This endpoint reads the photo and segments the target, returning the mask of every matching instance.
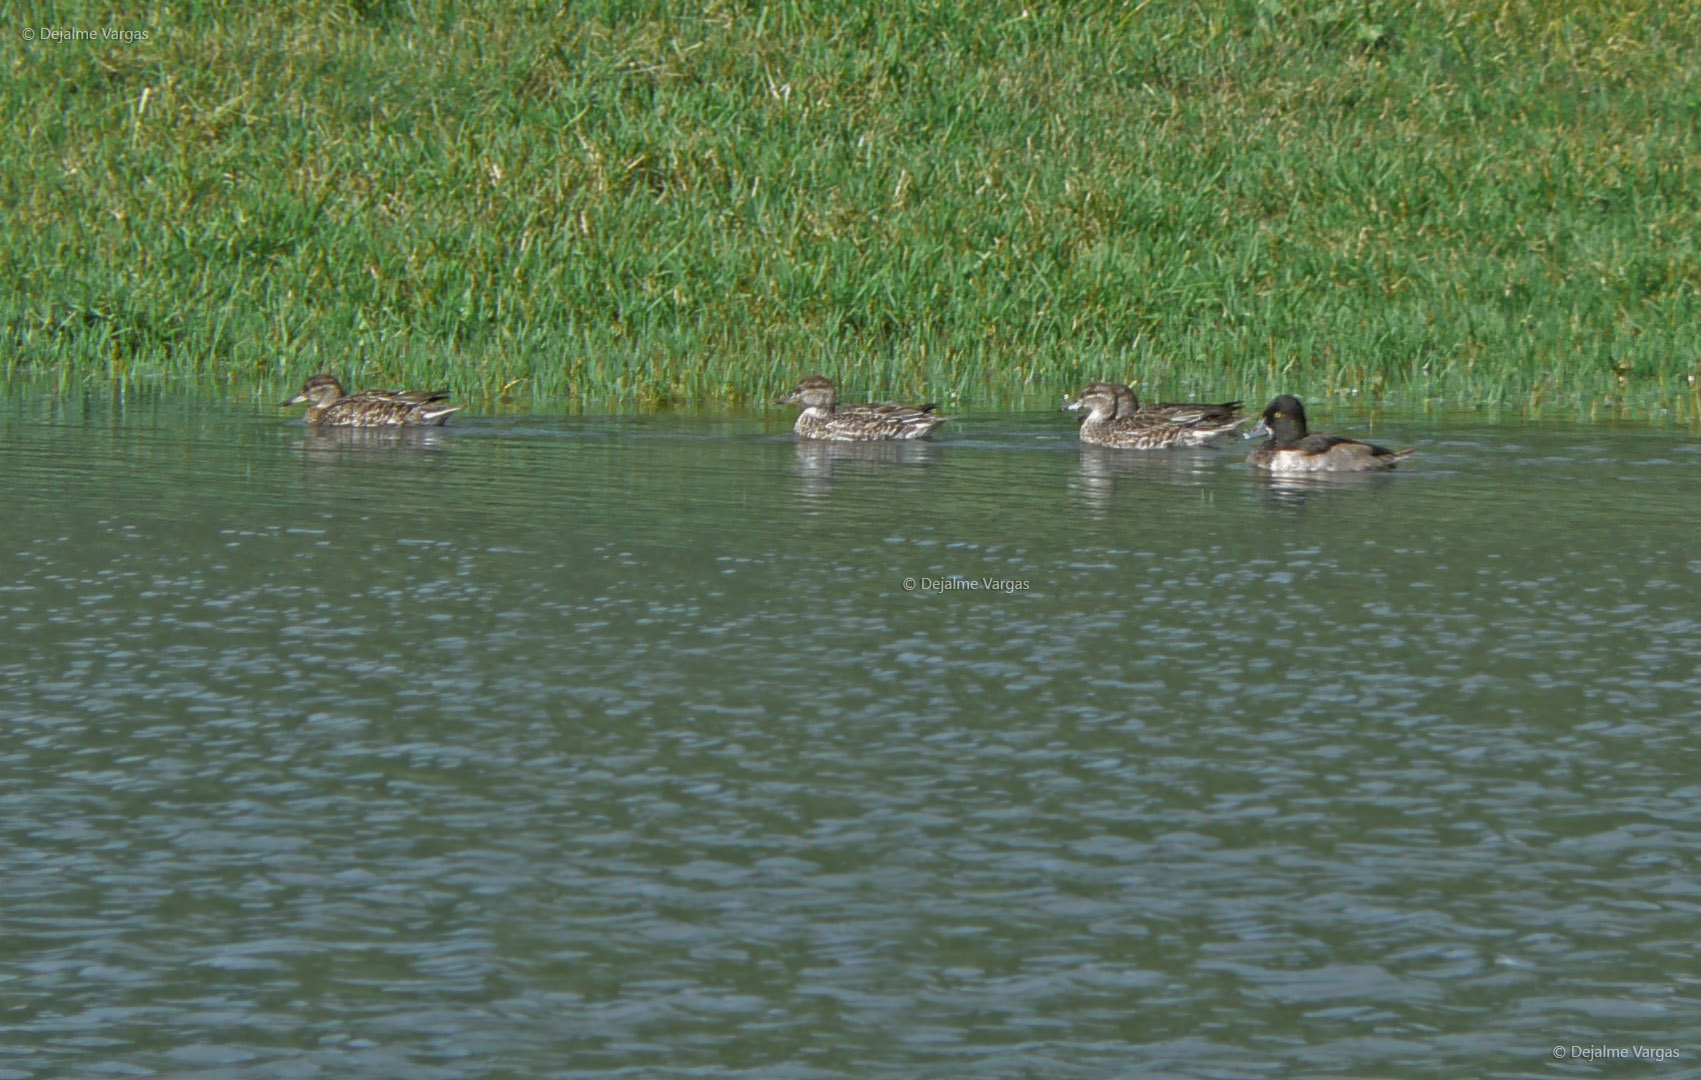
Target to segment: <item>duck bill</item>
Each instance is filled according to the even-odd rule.
[[[1270,436],[1272,433],[1267,423],[1264,419],[1260,418],[1256,425],[1242,433],[1240,438],[1244,440],[1248,440]]]
[[[778,405],[785,405],[796,404],[798,401],[798,395],[795,391],[787,395],[774,401],[773,404]]]
[[[277,407],[288,407],[308,401],[307,395],[303,392],[279,404]]]
[[[1061,407],[1059,411],[1072,413],[1081,411],[1084,406],[1083,399],[1074,399],[1072,400],[1067,400]]]

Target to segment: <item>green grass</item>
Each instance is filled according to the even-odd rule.
[[[126,17],[89,3],[5,10],[0,91],[0,368],[15,380],[163,382],[274,394],[327,367],[360,384],[445,384],[482,407],[616,408],[750,404],[817,370],[864,394],[951,398],[971,408],[1048,402],[1093,376],[1138,376],[1157,397],[1274,394],[1409,406],[1595,410],[1694,419],[1701,368],[1701,5],[1634,0],[1287,3],[1259,0],[1058,5],[900,0],[873,14],[861,2],[470,4],[301,0],[281,5],[158,4]],[[23,41],[25,25],[147,30],[139,43]]]

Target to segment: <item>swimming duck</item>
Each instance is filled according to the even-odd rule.
[[[1142,405],[1132,389],[1124,384],[1100,381],[1089,384],[1076,399],[1066,402],[1061,411],[1088,413],[1080,426],[1079,438],[1086,443],[1114,448],[1143,449],[1207,446],[1227,436],[1247,418],[1239,411],[1240,403],[1158,403]]]
[[[776,404],[797,404],[803,407],[793,429],[800,438],[845,441],[911,440],[927,438],[934,429],[953,418],[936,414],[937,405],[932,403],[916,406],[888,404],[859,404],[840,407],[836,402],[836,389],[833,382],[824,376],[814,375],[804,379]]]
[[[1269,433],[1270,438],[1251,453],[1247,461],[1252,467],[1273,472],[1358,472],[1392,470],[1397,463],[1414,455],[1415,449],[1390,450],[1370,443],[1339,436],[1308,432],[1303,404],[1292,395],[1281,395],[1274,399],[1263,412],[1259,425],[1248,437]]]
[[[306,413],[306,421],[311,425],[366,427],[385,427],[401,425],[439,425],[462,407],[446,405],[447,391],[395,391],[367,390],[351,395],[346,394],[340,382],[328,372],[309,377],[300,393],[279,406],[285,407],[305,402],[313,403]]]

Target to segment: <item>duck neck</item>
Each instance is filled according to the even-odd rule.
[[[813,406],[805,408],[801,411],[794,425],[794,431],[800,434],[806,435],[824,428],[828,425],[832,415],[830,411]]]
[[[1097,401],[1092,406],[1082,424],[1083,428],[1094,430],[1101,430],[1106,429],[1113,425],[1116,412],[1116,402]]]
[[[1295,422],[1293,418],[1283,417],[1270,426],[1271,445],[1277,448],[1290,448],[1298,445],[1308,435],[1305,424]]]

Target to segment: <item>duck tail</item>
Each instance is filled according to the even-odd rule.
[[[463,406],[449,406],[441,407],[425,406],[417,409],[420,424],[437,426],[442,425],[450,415],[462,410]]]

